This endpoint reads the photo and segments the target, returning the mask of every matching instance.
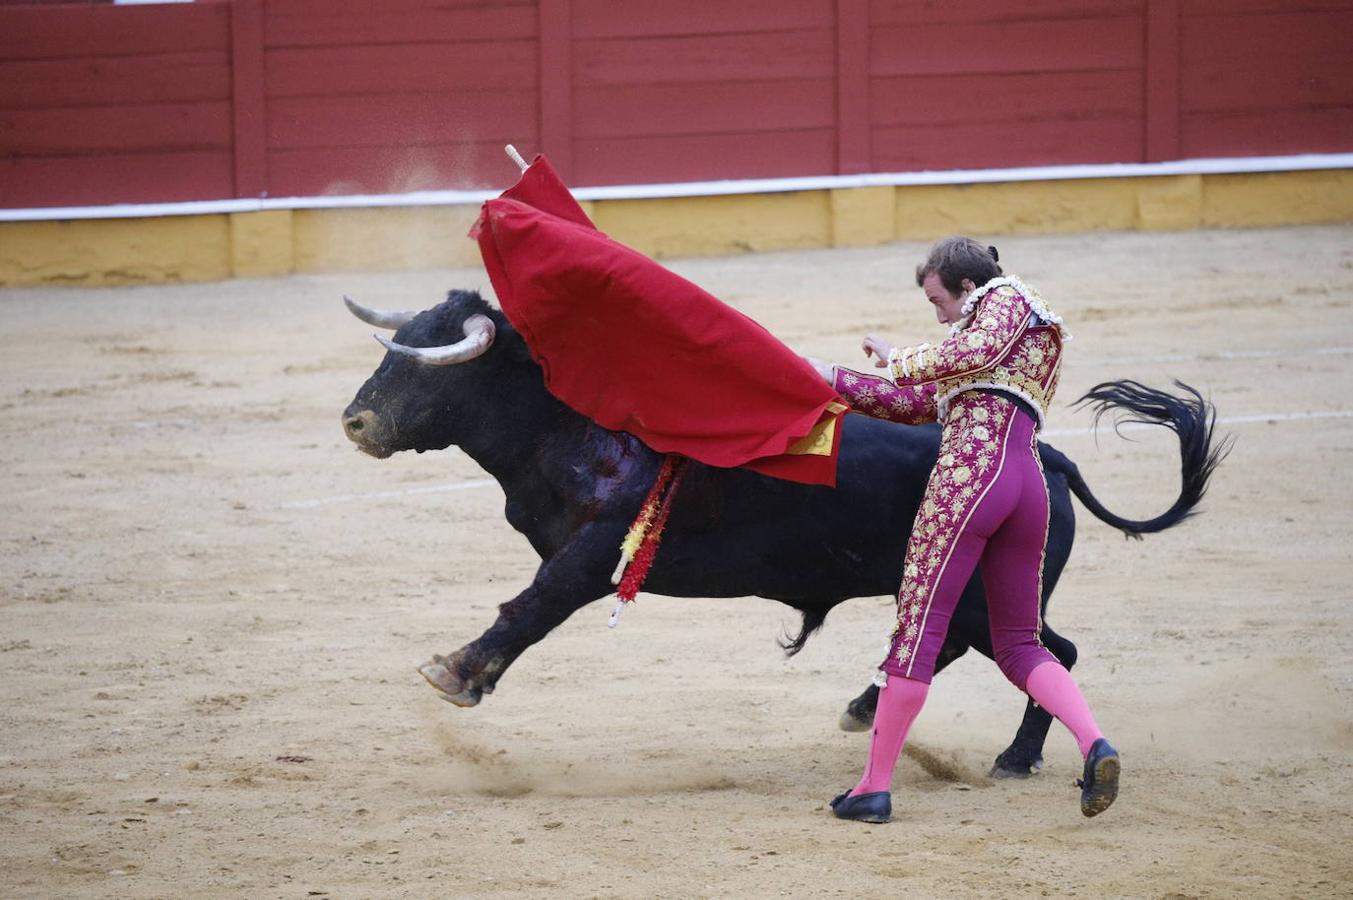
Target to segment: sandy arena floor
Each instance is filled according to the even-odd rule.
[[[797,658],[784,660],[773,640],[798,617],[769,600],[696,601],[644,596],[612,633],[609,600],[590,605],[523,657],[478,709],[452,708],[423,683],[414,666],[476,637],[535,570],[532,550],[501,518],[502,493],[459,451],[378,461],[355,454],[341,432],[338,415],[381,357],[368,329],[345,313],[342,292],[391,309],[434,304],[448,287],[488,287],[481,271],[335,276],[132,289],[0,291],[0,572],[0,896],[11,897],[555,897],[950,896],[1312,897],[1353,892],[1353,682],[1350,514],[1353,495],[1353,227],[1274,230],[1024,238],[1001,241],[1003,261],[1043,291],[1074,332],[1048,440],[1072,455],[1109,508],[1141,518],[1162,511],[1176,494],[1177,446],[1168,432],[1092,436],[1069,402],[1100,379],[1187,380],[1211,395],[1236,443],[1197,519],[1137,544],[1080,510],[1078,544],[1048,616],[1081,650],[1076,674],[1125,760],[1124,793],[1109,814],[1087,821],[1077,811],[1075,743],[1055,724],[1043,773],[1024,782],[991,781],[984,774],[1019,722],[1023,700],[988,661],[972,653],[939,678],[895,785],[895,822],[883,827],[835,821],[825,801],[854,782],[868,737],[836,730],[843,704],[865,685],[892,611],[889,597],[843,605]],[[874,249],[788,253],[674,264],[802,351],[854,363],[865,330],[929,340],[942,334],[910,278],[921,244]]]

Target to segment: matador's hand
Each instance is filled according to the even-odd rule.
[[[833,365],[815,357],[809,356],[803,357],[829,385],[834,383]]]
[[[874,367],[882,368],[887,366],[889,356],[896,347],[880,335],[870,333],[864,337],[862,348],[866,356],[875,358]]]

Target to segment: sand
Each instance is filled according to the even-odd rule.
[[[866,684],[892,609],[887,596],[843,604],[801,654],[786,661],[774,641],[798,616],[770,600],[679,600],[646,595],[608,632],[609,600],[589,605],[522,658],[477,709],[444,704],[414,668],[475,638],[531,576],[538,560],[502,517],[502,492],[459,450],[375,460],[354,453],[338,417],[382,353],[339,296],[393,309],[433,305],[449,287],[488,288],[480,270],[318,276],[154,288],[0,290],[0,568],[0,895],[7,897],[607,897],[948,896],[1312,897],[1353,893],[1353,683],[1350,510],[1353,499],[1353,227],[1004,239],[1001,259],[1046,295],[1074,333],[1047,439],[1073,457],[1111,510],[1142,517],[1164,510],[1176,492],[1176,443],[1162,430],[1093,436],[1069,402],[1101,379],[1186,380],[1210,395],[1235,443],[1196,519],[1142,542],[1128,542],[1080,508],[1077,545],[1048,616],[1081,649],[1076,675],[1125,760],[1122,797],[1104,816],[1087,821],[1077,809],[1078,754],[1068,732],[1054,724],[1043,773],[1024,781],[990,781],[985,773],[1020,721],[1022,698],[987,660],[971,653],[938,678],[894,785],[895,821],[878,827],[834,820],[825,801],[854,782],[868,739],[836,728],[843,705]],[[873,249],[799,252],[671,263],[805,353],[856,363],[864,331],[920,340],[942,335],[909,275],[925,247],[909,242]]]

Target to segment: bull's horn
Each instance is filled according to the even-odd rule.
[[[496,331],[493,321],[485,315],[475,314],[467,318],[464,325],[465,337],[455,344],[428,348],[411,347],[396,343],[376,334],[376,339],[390,351],[413,357],[421,363],[432,365],[449,365],[470,361],[485,353],[493,342]]]
[[[389,329],[396,330],[418,315],[418,311],[383,311],[370,308],[358,303],[345,295],[343,299],[348,309],[360,320],[372,326]]]

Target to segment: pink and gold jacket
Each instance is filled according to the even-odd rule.
[[[966,390],[983,389],[1006,392],[1026,401],[1037,415],[1040,430],[1058,383],[1063,340],[1069,339],[1058,316],[1050,312],[1037,292],[1013,278],[999,276],[973,292],[962,308],[963,318],[951,328],[950,337],[939,344],[895,349],[888,357],[889,380],[834,366],[834,388],[853,408],[872,416],[909,424],[944,421],[950,400]]]

